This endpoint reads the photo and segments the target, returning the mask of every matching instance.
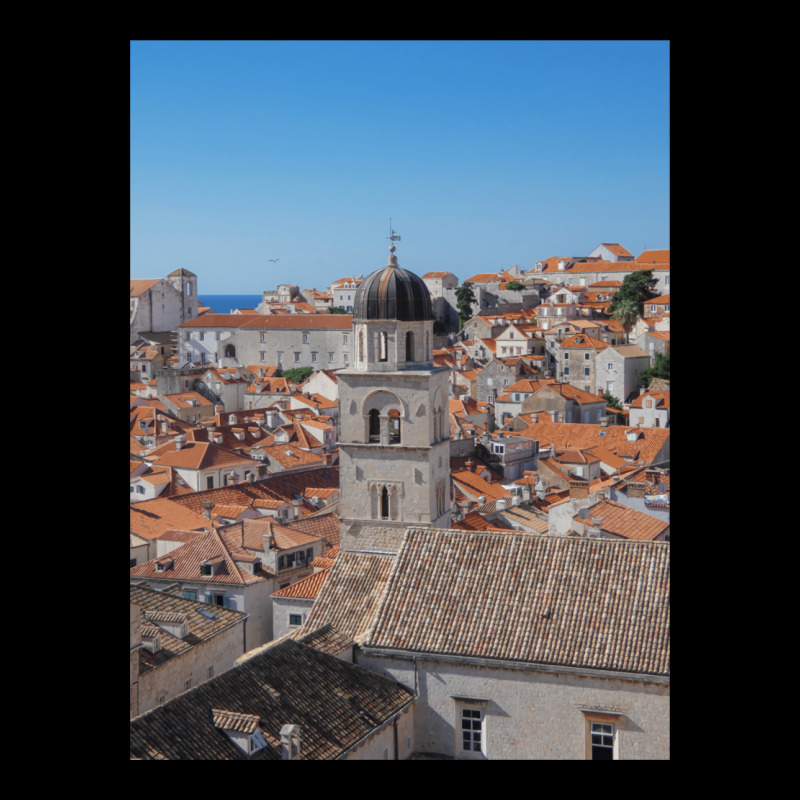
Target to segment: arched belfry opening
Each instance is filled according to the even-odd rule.
[[[415,361],[414,346],[414,333],[411,331],[407,331],[405,337],[406,362],[411,362]]]

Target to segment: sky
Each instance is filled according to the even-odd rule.
[[[619,243],[635,256],[647,249],[669,249],[669,41],[503,41],[186,41],[130,41],[130,213],[131,279],[156,279],[182,266],[198,275],[198,294],[259,294],[284,282],[318,290],[343,277],[365,276],[386,264],[394,230],[399,265],[421,276],[430,271],[452,271],[461,282],[476,274],[518,266],[525,271],[549,256],[585,256],[602,243]]]

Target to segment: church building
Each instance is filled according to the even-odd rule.
[[[433,317],[430,292],[420,277],[400,267],[392,244],[387,265],[363,279],[354,297],[353,326],[355,357],[351,367],[337,373],[340,395],[340,510],[342,550],[381,553],[396,553],[407,526],[450,528],[449,478],[448,369],[433,365]]]

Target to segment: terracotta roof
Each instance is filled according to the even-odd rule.
[[[166,531],[174,528],[190,530],[201,530],[212,525],[201,511],[184,508],[169,499],[157,498],[152,500],[141,501],[130,505],[130,531],[148,540],[158,537]]]
[[[155,559],[130,568],[130,578],[145,578],[151,580],[174,581],[200,581],[213,584],[222,584],[245,585],[265,580],[266,573],[252,574],[245,569],[237,565],[236,561],[253,562],[253,555],[234,543],[228,538],[223,538],[218,530],[211,531],[190,541],[171,551],[161,559]],[[221,559],[219,567],[214,569],[214,575],[201,575],[201,564],[212,559]],[[163,559],[173,562],[168,568],[159,570],[156,565]]]
[[[185,322],[178,326],[182,329],[191,328],[249,328],[311,330],[352,330],[352,315],[344,314],[296,314],[280,315],[276,314],[260,315],[224,314],[208,314]]]
[[[366,635],[377,604],[380,599],[393,560],[391,556],[351,552],[341,552],[334,565],[327,573],[327,578],[301,630],[307,632],[330,622],[340,632],[359,643]]]
[[[632,254],[625,248],[621,245],[617,243],[602,243],[602,246],[606,247],[610,251],[617,256],[628,257],[632,258]]]
[[[670,249],[663,249],[661,250],[646,250],[636,258],[636,261],[641,263],[660,264],[670,265]]]
[[[157,460],[157,466],[168,466],[192,470],[200,470],[218,467],[241,465],[249,466],[255,469],[258,464],[248,457],[233,452],[216,445],[205,442],[186,442],[180,450],[176,449],[176,443],[172,441],[151,451],[149,457]]]
[[[576,522],[583,522],[588,525],[596,518],[603,520],[596,526],[601,530],[628,540],[647,541],[652,541],[670,527],[670,523],[646,513],[641,512],[611,500],[602,500],[589,508],[589,517],[584,520],[576,516],[572,519]]]
[[[301,599],[315,599],[323,585],[327,574],[327,570],[321,570],[310,575],[296,582],[285,588],[273,593],[273,597],[289,597]]]
[[[566,338],[559,345],[561,349],[580,348],[593,348],[597,350],[601,350],[610,347],[608,343],[590,336],[584,333],[580,333]]]
[[[160,282],[161,279],[130,279],[130,296],[132,297],[139,296]]]
[[[537,440],[541,451],[552,444],[558,450],[566,449],[568,444],[580,448],[602,447],[620,457],[625,456],[636,459],[641,459],[647,464],[652,464],[669,439],[670,428],[635,428],[628,426],[608,425],[608,426],[566,422],[554,423],[548,414],[540,411],[537,423],[532,423],[526,428],[516,431],[520,435]],[[519,417],[523,422],[530,421],[530,414],[524,414]],[[627,442],[629,432],[636,436],[636,441]]]
[[[141,624],[157,628],[161,643],[161,649],[154,653],[144,648],[139,648],[141,672],[148,671],[188,651],[199,643],[216,635],[231,625],[242,623],[247,615],[242,612],[215,606],[211,615],[200,613],[199,609],[209,611],[209,605],[183,598],[175,594],[151,590],[142,586],[130,586],[130,602],[141,607],[140,618]],[[187,627],[187,636],[180,638],[173,634],[170,628],[162,623],[171,619],[178,622],[183,618]]]
[[[413,703],[413,692],[392,679],[360,667],[286,637],[236,666],[134,719],[130,724],[130,759],[135,760],[281,760],[280,731],[289,721],[300,726],[302,733],[302,759],[307,760],[334,760],[340,757]],[[238,718],[250,731],[250,720],[258,718],[257,728],[267,745],[247,755],[215,724]]]
[[[670,655],[669,544],[544,536],[515,533],[491,533],[409,528],[394,562],[364,647],[492,659],[668,676]],[[332,569],[326,588],[334,583]]]

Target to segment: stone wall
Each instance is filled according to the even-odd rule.
[[[596,673],[540,668],[509,669],[485,663],[449,662],[443,659],[419,658],[414,662],[367,651],[358,655],[357,663],[409,686],[418,686],[418,705],[415,712],[415,745],[417,752],[436,754],[454,758],[477,757],[489,760],[583,760],[587,757],[588,713],[611,714],[616,720],[616,756],[620,759],[669,759],[669,681],[662,679],[622,679]],[[483,750],[478,754],[462,752],[459,724],[462,707],[483,709]]]

